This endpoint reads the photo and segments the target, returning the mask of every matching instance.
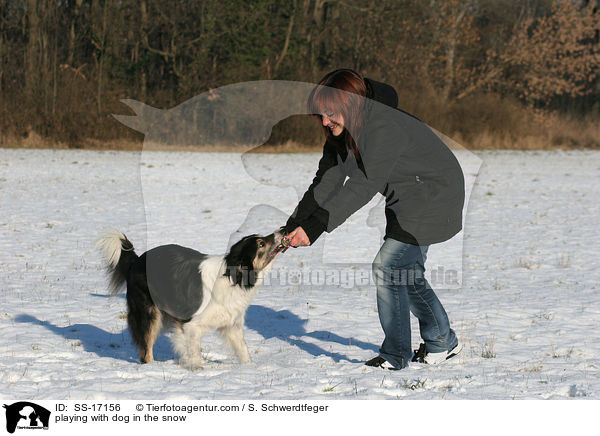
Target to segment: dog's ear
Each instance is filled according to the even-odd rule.
[[[230,252],[225,256],[226,268],[224,275],[228,277],[234,285],[238,285],[245,289],[253,287],[257,280],[257,275],[254,269],[253,263],[257,250],[256,236],[252,235],[244,238],[232,246]]]
[[[239,264],[235,265],[231,265],[227,264],[227,269],[224,275],[228,277],[231,281],[233,285],[241,286],[244,289],[248,289],[254,287],[257,279],[257,274],[253,269],[246,266]]]

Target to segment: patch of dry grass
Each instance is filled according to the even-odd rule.
[[[474,101],[472,111],[489,111],[488,116],[484,113],[479,121],[470,125],[469,117],[475,116],[461,106],[457,108],[450,105],[444,109],[450,113],[443,114],[444,108],[439,109],[440,113],[434,114],[431,125],[438,126],[441,132],[455,132],[449,135],[442,134],[444,141],[452,148],[466,148],[472,150],[545,150],[568,149],[600,149],[600,124],[593,115],[582,118],[578,118],[560,114],[529,111],[520,106],[507,102],[494,100],[487,96]],[[44,138],[32,131],[25,136],[0,136],[0,147],[9,148],[41,148],[139,151],[143,149],[200,152],[244,152],[249,151],[259,153],[295,153],[318,152],[322,150],[323,140],[308,141],[291,128],[299,129],[293,123],[290,128],[294,133],[291,140],[282,140],[286,137],[285,132],[277,132],[277,141],[270,140],[261,146],[238,144],[218,144],[202,146],[176,146],[146,143],[141,139],[124,138],[117,140],[83,139],[74,144]],[[490,106],[495,104],[499,106],[495,117]],[[453,107],[457,113],[452,113]]]

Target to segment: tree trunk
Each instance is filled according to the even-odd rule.
[[[447,44],[446,53],[446,70],[445,81],[442,93],[442,97],[445,102],[449,99],[455,79],[455,67],[456,49],[458,30],[461,23],[467,11],[467,5],[463,5],[460,11],[458,11],[457,15],[453,21],[451,30]]]
[[[4,21],[0,20],[0,110],[2,110],[3,106],[2,96],[3,88],[3,83],[4,59],[4,54],[3,31],[3,22]],[[2,11],[0,8],[0,13],[2,13]]]
[[[106,54],[106,43],[107,27],[108,11],[110,7],[110,2],[106,1],[102,7],[101,15],[100,34],[99,40],[96,42],[96,46],[99,52],[99,56],[97,80],[97,90],[96,94],[97,106],[97,112],[99,116],[102,112],[103,83],[104,77],[104,70]],[[97,7],[99,7],[99,2],[96,2]]]
[[[324,12],[325,0],[315,0],[314,7],[312,13],[313,22],[310,28],[311,37],[310,40],[310,63],[311,79],[316,80],[319,73],[316,60],[320,46],[323,31],[324,19],[325,21]]]
[[[38,0],[27,0],[27,7],[28,29],[27,27],[28,41],[26,55],[25,86],[25,95],[29,102],[27,103],[31,104],[38,84],[39,73],[39,36],[40,26],[38,12]]]
[[[59,28],[58,23],[56,25],[55,23],[54,40],[53,69],[53,85],[52,108],[52,114],[55,115],[56,107],[56,103],[58,95],[58,62],[59,40]]]
[[[273,69],[273,74],[276,75],[280,65],[287,52],[290,40],[294,25],[294,21],[296,12],[297,4],[297,0],[293,0],[292,6],[292,10],[290,16],[290,18],[286,34],[284,45],[275,65]]]
[[[48,11],[44,7],[49,5],[42,0],[42,1],[38,3],[39,11],[39,16],[45,18],[45,23],[40,20],[39,45],[40,51],[39,66],[40,70],[43,74],[38,73],[38,77],[42,86],[43,107],[44,115],[47,121],[50,110],[49,90],[50,88],[49,59],[49,37],[46,26],[50,20],[47,15]],[[49,123],[46,121],[44,134],[48,134]]]
[[[70,23],[69,37],[68,52],[67,63],[69,66],[73,66],[74,55],[75,49],[76,36],[75,25],[78,18],[83,0],[76,0],[73,7],[73,11]]]
[[[148,17],[147,0],[140,0],[140,39],[147,38],[146,34],[148,27]],[[147,93],[147,76],[146,67],[145,63],[141,66],[140,81],[140,97],[142,101],[146,101]],[[139,57],[136,56],[136,63],[139,62]],[[135,50],[138,51],[139,43]]]

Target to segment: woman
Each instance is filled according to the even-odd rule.
[[[457,338],[450,326],[446,312],[424,276],[428,246],[451,238],[461,229],[464,198],[464,179],[461,168],[453,154],[427,126],[416,118],[396,108],[398,95],[391,86],[365,78],[348,68],[328,73],[313,90],[308,103],[310,113],[320,116],[326,135],[326,141],[315,178],[285,226],[290,246],[297,247],[311,245],[325,231],[330,232],[368,202],[378,192],[386,197],[386,232],[383,244],[373,263],[379,317],[385,336],[379,355],[368,361],[366,365],[394,369],[404,368],[411,361],[435,363],[448,359],[460,351]],[[411,348],[410,311],[418,318],[423,343],[414,354]]]

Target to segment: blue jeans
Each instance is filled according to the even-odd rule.
[[[420,333],[428,352],[442,352],[450,349],[457,345],[458,341],[454,331],[450,327],[447,315],[442,305],[424,276],[426,256],[429,246],[418,246],[387,238],[381,247],[373,263],[373,269],[377,290],[377,301],[379,317],[385,336],[383,343],[380,349],[380,355],[390,363],[399,369],[407,366],[412,357],[411,338],[410,311],[419,319]]]

